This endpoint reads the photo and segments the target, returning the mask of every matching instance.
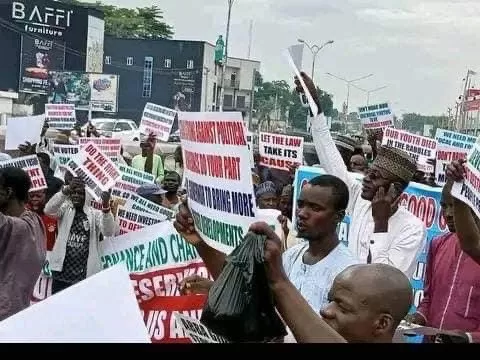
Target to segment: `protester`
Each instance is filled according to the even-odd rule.
[[[105,237],[110,237],[118,234],[118,229],[110,208],[110,193],[102,193],[102,211],[93,209],[85,200],[86,196],[84,182],[78,178],[74,178],[70,184],[66,186],[47,203],[44,210],[46,214],[57,219],[59,224],[58,236],[53,249],[49,257],[49,262],[52,273],[52,293],[57,293],[101,270],[101,264],[98,246],[101,234]]]
[[[290,280],[301,293],[312,307],[318,313],[322,307],[328,303],[327,294],[336,275],[352,264],[360,263],[339,240],[336,231],[337,225],[344,217],[349,195],[346,185],[339,179],[333,176],[325,175],[313,179],[302,190],[298,201],[297,224],[299,235],[305,242],[292,247],[283,254],[283,265]],[[199,254],[215,279],[221,271],[226,256],[204,243],[192,227],[193,220],[187,207],[182,205],[174,223],[175,228],[189,242],[196,247]]]
[[[175,172],[166,172],[163,182],[163,188],[166,192],[163,199],[163,206],[167,208],[172,209],[177,208],[180,202],[180,198],[178,195],[178,191],[180,187],[181,183],[181,178],[179,174]]]
[[[30,178],[26,172],[17,168],[7,167],[0,170],[0,242],[2,249],[0,256],[0,321],[28,307],[30,303],[30,297],[46,259],[46,247],[45,230],[42,221],[35,213],[26,209],[26,203],[28,199],[28,192],[31,186]]]
[[[266,182],[259,184],[256,188],[255,194],[256,198],[257,206],[260,209],[271,209],[278,210],[278,199],[277,190],[275,184],[271,181],[266,181]]]
[[[159,205],[163,206],[164,202],[164,195],[167,191],[163,189],[160,185],[154,184],[144,184],[137,189],[137,194],[142,197],[158,205]]]
[[[418,256],[423,249],[426,239],[426,231],[423,222],[404,208],[398,206],[401,194],[406,188],[411,180],[416,169],[416,163],[407,153],[393,148],[382,146],[379,150],[376,158],[364,177],[363,184],[358,181],[347,169],[340,154],[336,148],[325,119],[322,112],[315,86],[310,78],[302,72],[303,79],[319,109],[319,114],[312,119],[312,135],[320,162],[327,173],[337,176],[345,182],[349,188],[350,196],[350,201],[347,212],[351,219],[348,235],[348,245],[352,252],[364,263],[385,263],[396,267],[410,277],[415,271]],[[304,92],[297,78],[296,78],[297,91]]]
[[[175,148],[175,150],[173,156],[174,162],[173,166],[167,166],[167,164],[165,161],[165,172],[169,171],[170,172],[177,172],[182,180],[184,169],[182,150],[181,146],[180,145]]]
[[[328,294],[328,304],[321,311],[319,317],[316,310],[311,307],[288,277],[287,273],[282,265],[281,244],[274,231],[265,223],[257,223],[250,226],[250,231],[267,236],[265,247],[265,265],[270,287],[275,300],[277,309],[299,343],[345,342],[358,343],[387,343],[391,342],[398,326],[411,307],[413,298],[411,285],[408,278],[399,270],[389,265],[383,264],[353,265],[347,268],[335,277],[333,284]]]
[[[27,205],[29,209],[37,214],[41,218],[46,231],[46,247],[47,251],[51,251],[53,249],[58,231],[58,225],[56,219],[45,214],[44,209],[47,201],[46,196],[47,190],[40,190],[38,191],[30,191],[28,195],[28,203]]]
[[[151,134],[145,139],[142,138],[140,145],[141,149],[141,154],[137,155],[132,159],[131,166],[138,170],[144,171],[150,174],[154,175],[155,179],[157,183],[161,183],[163,179],[164,175],[164,169],[162,157],[154,153],[155,148],[156,144],[156,139],[155,135]]]
[[[363,156],[358,154],[351,156],[349,166],[351,170],[351,172],[357,173],[364,174],[367,168],[367,159]]]
[[[344,163],[348,170],[352,170],[350,168],[351,158],[354,154],[355,148],[357,144],[355,140],[343,135],[335,134],[332,138],[336,147],[342,158]]]
[[[38,153],[37,156],[45,178],[47,185],[47,194],[46,192],[47,202],[51,199],[52,195],[53,196],[60,191],[64,183],[54,175],[54,171],[51,168],[50,160],[50,156],[46,153]]]
[[[454,199],[454,210],[455,226],[461,249],[473,259],[478,264],[480,264],[480,220],[469,206],[458,199]],[[453,181],[463,181],[465,174],[465,160],[461,160],[459,161],[453,161],[447,168],[446,173],[447,177]],[[475,288],[480,289],[480,285]]]
[[[424,296],[414,315],[408,316],[408,321],[420,325],[445,330],[458,330],[458,336],[464,338],[466,342],[480,342],[480,289],[477,285],[479,281],[480,266],[461,250],[456,232],[454,213],[454,201],[451,195],[452,181],[443,188],[441,203],[442,210],[449,229],[448,233],[433,240],[430,245],[427,260],[426,275],[424,283]],[[427,338],[428,342],[434,340]]]

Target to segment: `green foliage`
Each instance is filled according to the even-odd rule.
[[[268,82],[263,82],[262,76],[258,73],[255,80],[257,88],[254,99],[254,108],[256,111],[256,117],[259,121],[259,125],[266,121],[269,124],[272,113],[276,108],[278,112],[278,119],[282,121],[286,121],[286,116],[288,113],[288,123],[294,128],[298,130],[306,130],[307,116],[308,112],[306,108],[302,106],[300,98],[294,89],[284,80]],[[317,87],[317,92],[319,96],[321,105],[326,116],[332,116],[339,113],[333,107],[333,102],[330,95]]]
[[[111,5],[106,5],[101,2],[91,3],[87,3],[75,0],[61,0],[61,2],[95,8],[104,12],[105,18],[105,34],[121,38],[129,38],[158,39],[163,38],[170,39],[173,34],[173,28],[164,22],[162,10],[154,5],[149,7],[135,8],[122,8]]]
[[[435,132],[437,127],[441,126],[442,122],[446,121],[447,117],[445,116],[427,116],[419,114],[413,113],[403,114],[403,121],[402,123],[403,129],[407,130],[410,132],[414,133],[418,132],[423,134],[424,124],[429,125],[433,125],[433,130],[435,134]]]

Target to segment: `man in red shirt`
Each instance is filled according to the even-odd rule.
[[[454,200],[450,193],[453,184],[449,183],[443,188],[441,203],[445,218],[450,232],[437,238],[433,239],[428,253],[424,291],[424,297],[417,309],[416,313],[407,317],[409,321],[419,325],[432,327],[444,330],[456,331],[459,337],[469,342],[480,342],[480,266],[472,258],[462,251],[456,231],[453,208]]]
[[[36,191],[29,192],[29,197],[27,206],[31,210],[38,214],[41,218],[44,224],[46,232],[47,246],[47,251],[51,251],[55,243],[56,238],[58,230],[57,224],[57,220],[44,214],[44,209],[46,202],[46,190],[42,190]]]

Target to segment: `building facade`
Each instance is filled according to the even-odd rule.
[[[197,41],[157,39],[122,39],[106,36],[104,48],[104,73],[119,75],[119,108],[117,116],[139,121],[145,104],[150,102],[182,111],[218,111],[220,91],[221,67],[215,63],[215,46],[207,42]],[[250,113],[250,109],[255,71],[259,70],[260,62],[234,58],[229,58],[227,63],[225,81],[225,94],[224,111],[241,111],[247,120]]]
[[[2,54],[2,75],[0,79],[0,90],[31,93],[35,94],[46,95],[48,91],[48,71],[55,70],[89,71],[102,72],[104,25],[103,14],[98,10],[47,0],[0,0],[0,48],[9,49]]]

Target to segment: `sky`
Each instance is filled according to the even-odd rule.
[[[247,58],[250,22],[254,23],[250,58],[261,61],[261,72],[265,80],[282,80],[293,81],[293,75],[281,52],[301,38],[311,45],[316,44],[321,45],[329,40],[334,40],[333,44],[327,46],[318,54],[315,67],[315,82],[319,87],[333,95],[334,105],[340,109],[347,96],[347,86],[344,82],[328,76],[327,71],[349,81],[370,74],[374,76],[354,84],[369,91],[383,86],[387,88],[370,94],[370,104],[388,101],[395,113],[416,112],[428,115],[438,115],[446,113],[448,107],[454,107],[455,101],[462,91],[463,81],[468,68],[480,72],[480,57],[477,49],[480,30],[480,0],[234,0],[230,33],[229,56]],[[227,0],[104,0],[103,2],[122,7],[158,5],[164,12],[165,21],[174,27],[174,39],[215,42],[219,34],[226,34]],[[350,93],[349,112],[366,104],[366,93],[352,87]],[[310,51],[305,48],[303,64],[303,70],[310,74],[312,58]]]

